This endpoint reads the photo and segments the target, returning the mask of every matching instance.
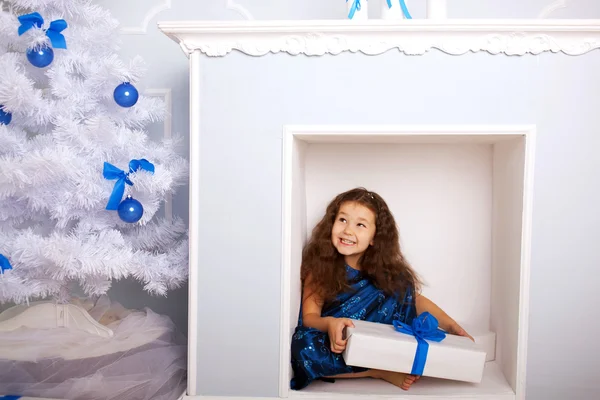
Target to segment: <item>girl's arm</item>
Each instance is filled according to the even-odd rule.
[[[434,316],[438,320],[439,326],[441,329],[451,334],[468,337],[472,340],[474,340],[461,326],[443,311],[443,310],[430,300],[424,296],[418,294],[415,301],[416,303],[417,316],[424,312],[428,312]]]
[[[321,317],[323,302],[319,295],[315,291],[309,279],[307,279],[304,286],[302,304],[302,320],[304,326],[314,328],[324,332],[328,332],[330,317]]]
[[[323,302],[310,283],[310,279],[307,279],[304,285],[303,295],[302,318],[304,326],[313,328],[327,333],[329,337],[331,351],[335,353],[342,353],[346,347],[347,341],[344,337],[344,327],[355,327],[350,319],[346,318],[321,317]]]

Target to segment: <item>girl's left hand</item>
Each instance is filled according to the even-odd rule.
[[[474,338],[465,331],[461,326],[456,323],[455,323],[450,326],[448,333],[455,335],[466,337],[470,338],[473,342],[475,342]]]

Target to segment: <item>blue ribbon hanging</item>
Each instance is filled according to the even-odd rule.
[[[141,169],[154,173],[154,165],[145,159],[135,159],[130,161],[129,166],[129,173],[126,173],[122,170],[107,162],[104,162],[103,177],[110,180],[117,179],[105,210],[117,210],[123,196],[125,189],[125,183],[131,186],[134,184],[129,180],[128,175]]]
[[[415,356],[412,367],[411,374],[419,376],[423,374],[427,358],[429,345],[427,341],[440,342],[445,339],[446,335],[442,330],[438,329],[438,322],[436,318],[428,312],[424,312],[413,320],[411,325],[398,321],[393,321],[394,328],[399,332],[411,335],[415,337],[417,341],[417,347]]]
[[[46,30],[46,34],[49,38],[53,48],[67,49],[65,37],[60,33],[67,28],[67,22],[63,19],[51,21],[49,28]],[[43,17],[37,12],[24,15],[18,17],[19,21],[21,24],[18,29],[19,36],[23,34],[30,29],[34,27],[41,28],[44,23]]]
[[[353,3],[350,11],[348,17],[349,19],[353,19],[354,16],[356,11],[360,11],[362,7],[361,4],[361,0],[350,0],[354,2]],[[348,0],[345,1],[348,2]]]
[[[407,19],[412,19],[412,17],[408,10],[408,9],[406,5],[405,0],[399,0],[399,3],[401,8],[404,15]],[[392,4],[391,0],[386,0],[387,2],[388,8],[392,8]]]
[[[12,268],[12,267],[9,261],[4,255],[0,254],[0,274],[4,273],[5,270],[11,270]]]

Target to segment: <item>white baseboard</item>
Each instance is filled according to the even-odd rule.
[[[232,397],[226,396],[228,397],[214,396],[187,396],[187,395],[182,398],[182,400],[273,400],[278,399],[275,397]]]
[[[454,396],[448,397],[444,395],[418,396],[407,394],[400,394],[397,396],[382,396],[348,395],[324,394],[323,393],[312,396],[309,394],[305,394],[293,396],[293,398],[305,400],[325,400],[329,399],[342,400],[366,400],[370,398],[382,398],[386,400],[409,400],[418,398],[418,400],[446,400],[450,399],[455,400],[459,399],[464,400],[466,397]],[[209,396],[184,396],[181,400],[273,400],[280,399],[277,397],[231,397]],[[469,397],[469,400],[515,400],[515,394],[500,394],[498,395],[485,395]]]

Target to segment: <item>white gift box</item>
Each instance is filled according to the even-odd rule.
[[[358,4],[360,5],[360,8],[357,7],[351,19],[350,17],[351,11],[355,4],[355,0],[346,0],[347,10],[347,15],[349,19],[361,21],[368,19],[368,0],[360,0]]]
[[[347,328],[347,344],[343,356],[347,365],[366,368],[407,373],[411,373],[418,342],[414,336],[399,332],[391,325],[363,321],[353,320],[355,328]],[[434,377],[476,383],[481,383],[486,357],[486,350],[468,338],[447,334],[445,339],[440,342],[428,341],[429,347],[426,362],[422,376]]]
[[[406,18],[402,10],[400,5],[399,0],[392,0],[392,8],[388,7],[387,0],[381,0],[381,15],[382,19],[387,20],[402,20]]]

